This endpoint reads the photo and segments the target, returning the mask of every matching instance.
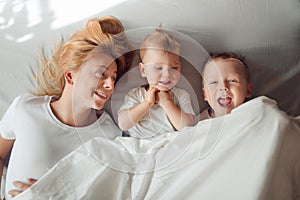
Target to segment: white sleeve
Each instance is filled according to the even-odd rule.
[[[0,132],[1,136],[5,139],[15,139],[16,137],[14,133],[14,118],[16,107],[17,103],[18,104],[20,97],[21,96],[19,96],[14,99],[14,100],[5,113],[0,122]]]
[[[129,109],[133,107],[141,102],[141,98],[144,98],[141,95],[140,90],[139,88],[135,88],[133,89],[132,89],[125,95],[123,103],[120,108],[118,112],[120,112],[120,111],[125,109]]]
[[[187,91],[181,89],[175,94],[178,100],[180,108],[184,113],[195,115],[194,111],[191,104],[190,95]]]

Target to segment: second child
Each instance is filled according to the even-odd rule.
[[[184,90],[175,87],[179,81],[181,68],[180,55],[180,45],[176,39],[161,29],[157,29],[148,35],[141,44],[140,51],[141,62],[139,65],[141,75],[147,79],[148,84],[145,86],[141,86],[130,90],[118,112],[118,121],[119,127],[123,130],[127,130],[130,136],[141,138],[146,138],[172,131],[179,130],[186,126],[190,126],[194,124],[194,112],[192,107],[189,93]]]
[[[204,67],[202,75],[203,79],[203,84],[202,91],[205,101],[207,101],[210,107],[200,113],[199,120],[203,120],[208,118],[212,118],[222,116],[231,112],[235,108],[244,103],[246,99],[251,96],[252,88],[252,84],[250,80],[248,68],[247,66],[241,57],[233,53],[216,53],[210,55],[211,57],[206,63]]]

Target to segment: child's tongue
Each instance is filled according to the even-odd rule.
[[[226,97],[224,98],[220,98],[219,97],[218,102],[221,106],[225,106],[223,107],[230,105],[232,99],[230,97]]]

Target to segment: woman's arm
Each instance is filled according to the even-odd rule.
[[[0,184],[1,186],[1,182],[3,171],[4,165],[4,161],[8,155],[13,146],[15,140],[8,140],[4,139],[0,134]]]

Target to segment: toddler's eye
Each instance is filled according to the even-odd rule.
[[[155,66],[155,69],[158,70],[162,70],[162,66]]]
[[[219,82],[215,81],[213,81],[209,82],[210,85],[217,84]]]
[[[229,79],[228,82],[235,83],[238,81],[234,79]]]
[[[172,66],[171,69],[174,70],[178,70],[178,67],[174,66]]]

